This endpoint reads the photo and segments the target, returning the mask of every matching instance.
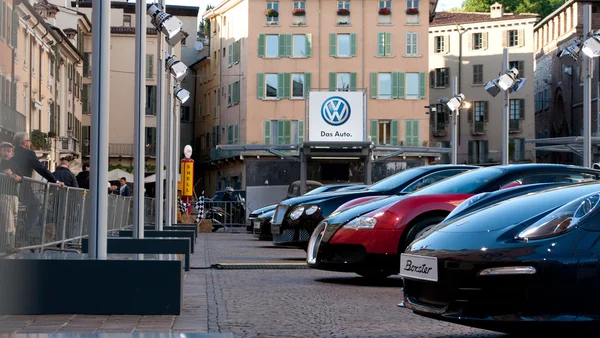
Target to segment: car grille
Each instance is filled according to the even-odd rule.
[[[284,218],[287,210],[288,206],[284,205],[278,205],[274,214],[272,224],[282,224]]]
[[[299,241],[308,241],[308,238],[309,240],[311,234],[307,231],[303,229],[299,229],[299,234],[297,234],[298,229],[285,229],[287,230],[283,230],[282,234],[273,236],[275,244],[276,243],[283,243]]]

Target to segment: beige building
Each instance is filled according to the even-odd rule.
[[[458,76],[458,92],[464,94],[467,101],[471,103],[471,108],[460,110],[458,126],[459,134],[457,158],[458,163],[496,163],[501,161],[502,147],[502,92],[494,98],[483,89],[488,81],[497,78],[502,71],[503,49],[508,48],[510,68],[518,68],[521,77],[529,79],[519,91],[510,94],[509,151],[509,159],[514,162],[533,161],[535,156],[532,146],[524,141],[535,137],[533,54],[534,50],[533,27],[539,19],[537,15],[504,13],[502,4],[496,3],[491,6],[491,13],[440,12],[436,16],[429,28],[429,48],[430,106],[437,108],[430,115],[431,140],[445,146],[450,147],[451,130],[450,115],[445,104],[438,103],[440,99],[452,97],[452,78]]]
[[[205,162],[202,180],[206,191],[220,190],[228,185],[238,189],[264,184],[268,175],[269,184],[288,184],[299,177],[298,168],[293,159],[287,160],[264,153],[258,156],[215,150],[217,144],[264,145],[299,144],[308,139],[306,117],[308,91],[359,91],[365,94],[367,112],[365,130],[376,145],[421,146],[429,144],[429,125],[424,107],[430,102],[427,81],[429,19],[436,7],[427,1],[346,1],[326,0],[318,2],[297,1],[225,0],[202,16],[210,22],[210,58],[199,64],[200,89],[198,95],[204,99],[197,137],[201,139],[201,153]],[[347,160],[314,160],[309,163],[308,178],[323,181],[361,181],[364,167]],[[395,172],[394,166],[383,162],[380,170],[374,170],[373,181]],[[427,162],[428,158],[410,155],[395,161],[417,166]]]

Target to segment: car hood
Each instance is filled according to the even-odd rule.
[[[260,215],[267,212],[272,211],[274,211],[277,205],[278,204],[273,204],[255,210],[250,213],[250,215]]]
[[[344,210],[331,215],[326,219],[329,225],[333,225],[337,224],[342,225],[355,218],[361,216],[365,214],[381,208],[395,203],[409,196],[405,196],[393,195],[391,196],[386,196],[365,202]]]
[[[365,196],[374,195],[379,195],[384,194],[381,192],[365,190],[361,190],[359,191],[332,192],[329,192],[305,196],[301,196],[293,198],[288,199],[280,202],[281,205],[293,206],[303,204],[308,204],[315,203],[315,201],[324,201],[339,198],[351,199]]]
[[[270,220],[273,216],[275,211],[273,210],[266,212],[262,214],[258,217],[256,218],[259,220]]]

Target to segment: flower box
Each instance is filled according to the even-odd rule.
[[[379,9],[379,14],[382,15],[390,15],[391,13],[390,9],[386,7],[384,7]]]
[[[278,17],[278,11],[277,11],[273,9],[268,9],[265,13],[266,16],[269,17]]]
[[[348,16],[350,15],[350,11],[347,9],[338,9],[337,14],[337,15],[342,16]]]
[[[302,9],[296,8],[298,9],[293,9],[292,13],[294,17],[295,16],[303,16],[305,15],[305,11],[306,10]]]
[[[406,10],[406,14],[412,15],[417,14],[419,14],[419,10],[416,8],[409,8]]]

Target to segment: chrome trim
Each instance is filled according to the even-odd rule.
[[[316,264],[317,260],[318,251],[322,240],[326,230],[327,225],[327,221],[322,221],[315,229],[310,237],[307,250],[307,264]]]

